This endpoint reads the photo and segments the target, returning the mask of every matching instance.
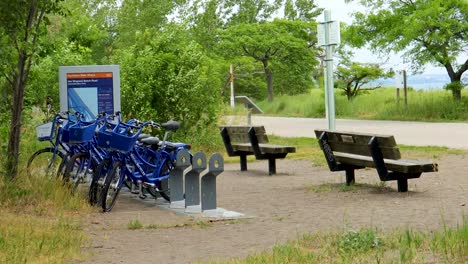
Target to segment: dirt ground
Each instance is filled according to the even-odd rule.
[[[239,164],[225,164],[225,171],[218,176],[217,188],[218,194],[218,207],[242,213],[252,218],[236,221],[218,221],[201,228],[192,217],[159,208],[151,201],[141,201],[134,195],[124,194],[120,196],[112,212],[92,214],[84,223],[86,231],[89,235],[89,242],[84,250],[89,256],[86,261],[79,263],[187,263],[243,257],[253,253],[270,249],[273,245],[295,239],[299,235],[305,233],[358,229],[362,227],[375,227],[381,230],[390,230],[409,227],[415,229],[426,231],[437,229],[443,224],[454,226],[461,221],[463,214],[468,214],[468,155],[450,155],[437,160],[440,172],[432,173],[425,173],[418,179],[409,180],[409,193],[397,193],[396,182],[388,182],[386,187],[378,186],[378,177],[375,170],[360,170],[356,172],[356,182],[371,184],[356,187],[353,191],[343,192],[339,190],[345,180],[344,172],[331,172],[325,167],[314,167],[310,161],[285,159],[277,161],[277,175],[268,176],[268,162],[248,162],[248,172],[239,172]],[[134,230],[128,229],[128,223],[137,218],[144,226],[153,225],[187,225],[182,227],[151,229],[146,228]],[[323,192],[310,192],[310,186],[318,186],[329,183],[332,188]]]

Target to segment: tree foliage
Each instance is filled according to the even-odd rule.
[[[136,44],[126,49],[122,49],[117,52],[114,62],[121,65],[121,77],[122,107],[127,115],[134,116],[144,119],[150,119],[161,123],[172,119],[181,121],[185,128],[185,132],[193,132],[215,122],[217,116],[220,94],[218,89],[220,85],[219,80],[210,78],[213,68],[210,60],[204,55],[200,46],[195,42],[188,39],[185,31],[177,26],[172,26],[166,30],[161,32],[156,36],[149,33],[138,35]]]
[[[337,81],[335,83],[336,87],[344,92],[348,100],[351,100],[355,97],[359,95],[363,91],[376,89],[381,87],[379,85],[371,86],[366,86],[367,84],[380,78],[385,78],[393,76],[393,72],[382,69],[380,65],[375,63],[369,63],[349,62],[338,66],[335,75],[337,77]]]
[[[221,41],[219,45],[220,51],[228,57],[244,56],[248,57],[261,64],[263,70],[265,74],[269,101],[273,101],[273,85],[274,71],[275,65],[280,70],[282,65],[287,65],[294,69],[287,72],[291,76],[284,76],[287,80],[291,80],[299,74],[305,73],[317,63],[314,50],[310,48],[312,40],[312,29],[314,24],[297,21],[291,21],[276,19],[273,21],[254,24],[241,24],[230,27],[220,32],[220,37]],[[305,79],[310,81],[310,77]],[[295,84],[295,82],[289,84]]]
[[[17,0],[13,1],[4,1],[0,2],[0,29],[2,46],[0,46],[0,59],[2,67],[0,70],[7,82],[7,96],[11,96],[12,100],[11,109],[11,117],[7,155],[6,172],[12,179],[16,176],[18,171],[20,138],[25,90],[29,75],[33,62],[41,48],[40,42],[40,36],[46,33],[44,25],[49,22],[48,15],[61,12],[60,0],[45,0],[41,1],[33,0]]]
[[[336,76],[335,87],[343,91],[349,101],[358,96],[361,92],[380,88],[381,86],[377,84],[373,85],[368,84],[379,79],[393,77],[394,73],[392,69],[388,70],[383,69],[379,63],[363,63],[352,61],[353,52],[346,49],[344,44],[338,47],[337,52],[340,57],[340,61],[335,71],[334,75]]]
[[[422,0],[402,1],[380,0],[364,0],[360,1],[366,8],[367,12],[356,12],[355,21],[347,31],[347,37],[354,46],[361,47],[368,43],[372,49],[387,52],[391,51],[404,52],[405,59],[412,63],[414,69],[419,69],[428,63],[444,67],[452,82],[460,82],[463,74],[468,68],[468,22],[468,2],[464,0]],[[460,89],[452,89],[454,99],[461,99]],[[458,63],[456,58],[461,58],[462,62]],[[450,87],[459,87],[455,85]]]
[[[56,110],[59,104],[58,66],[80,65],[120,64],[121,74],[122,112],[126,115],[142,119],[151,119],[162,122],[172,119],[182,121],[183,127],[178,134],[193,138],[208,126],[216,123],[216,118],[230,63],[236,65],[236,87],[261,100],[269,94],[273,99],[273,84],[277,93],[295,94],[305,91],[312,86],[311,71],[317,66],[315,43],[315,17],[320,11],[312,0],[171,0],[167,1],[157,0],[10,0],[0,2],[0,119],[0,134],[9,134],[8,146],[9,170],[14,176],[19,152],[19,134],[21,122],[28,121],[22,112],[36,106],[43,106],[46,99],[51,99]],[[284,19],[272,19],[281,15],[284,9]]]

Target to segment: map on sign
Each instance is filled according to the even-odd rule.
[[[120,111],[120,94],[119,67],[116,65],[104,65],[102,66],[65,66],[59,68],[60,88],[60,107],[61,111],[79,112],[84,115],[86,120],[94,120],[98,114],[104,112],[110,114]]]
[[[113,105],[112,72],[91,72],[89,73],[67,73],[67,80],[68,109],[73,111],[82,113],[86,118],[88,120],[93,120],[100,112],[113,113]]]

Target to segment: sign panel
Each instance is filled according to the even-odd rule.
[[[403,71],[396,71],[395,76],[395,84],[396,88],[403,88],[404,84],[404,82]]]
[[[338,45],[341,43],[340,30],[340,25],[339,21],[327,21],[329,22],[324,22],[317,25],[317,30],[318,46],[334,45]],[[328,30],[329,38],[327,41],[326,36],[326,27],[328,27]]]
[[[65,66],[59,68],[60,90],[60,111],[80,112],[85,116],[86,120],[93,120],[100,113],[104,112],[110,114],[120,111],[120,91],[119,66],[115,65],[107,65],[102,66]]]

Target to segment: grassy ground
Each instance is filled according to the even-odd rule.
[[[60,182],[55,179],[36,177],[27,178],[21,175],[14,181],[0,180],[0,263],[67,263],[72,259],[79,259],[81,255],[81,248],[86,239],[80,223],[80,218],[89,213],[91,209],[87,206],[83,197],[71,195],[68,189]]]
[[[29,176],[25,169],[26,162],[30,154],[45,145],[35,140],[34,131],[34,121],[24,125],[22,135],[20,172],[16,180],[11,180],[5,175],[0,176],[0,263],[68,263],[73,259],[79,259],[83,257],[82,248],[87,239],[81,225],[81,219],[92,211],[82,195],[72,195],[67,187],[62,184],[59,180],[38,175]]]
[[[443,121],[447,122],[456,121],[460,121],[464,122],[468,121],[468,90],[462,90],[462,100],[458,102],[454,101],[449,91],[439,90],[430,91],[408,90],[408,107],[404,106],[402,96],[399,103],[396,101],[396,89],[392,88],[384,88],[367,92],[350,101],[338,91],[335,94],[336,116],[340,118],[390,120],[427,121]],[[259,106],[266,114],[271,115],[298,117],[310,117],[321,118],[325,117],[324,92],[322,89],[312,89],[310,93],[292,96],[277,96],[273,102],[262,101],[257,102]]]
[[[270,251],[250,256],[244,259],[238,259],[222,263],[247,263],[252,264],[269,263],[468,263],[468,216],[455,228],[448,228],[432,233],[425,233],[408,229],[395,231],[391,233],[383,233],[378,230],[370,229],[323,234],[305,234],[286,244],[277,245]]]
[[[291,153],[286,157],[294,159],[311,160],[315,166],[326,166],[326,162],[324,155],[319,146],[317,139],[313,138],[300,137],[296,138],[284,138],[276,136],[269,136],[269,140],[275,144],[283,145],[296,146],[296,153]],[[433,159],[437,159],[444,155],[451,154],[462,154],[468,152],[460,149],[452,149],[444,147],[431,146],[427,147],[399,145],[403,157],[409,159],[420,159],[424,158]],[[239,157],[228,157],[224,150],[220,153],[223,153],[225,162],[235,163],[239,163]],[[247,161],[255,161],[255,156],[248,156]]]

